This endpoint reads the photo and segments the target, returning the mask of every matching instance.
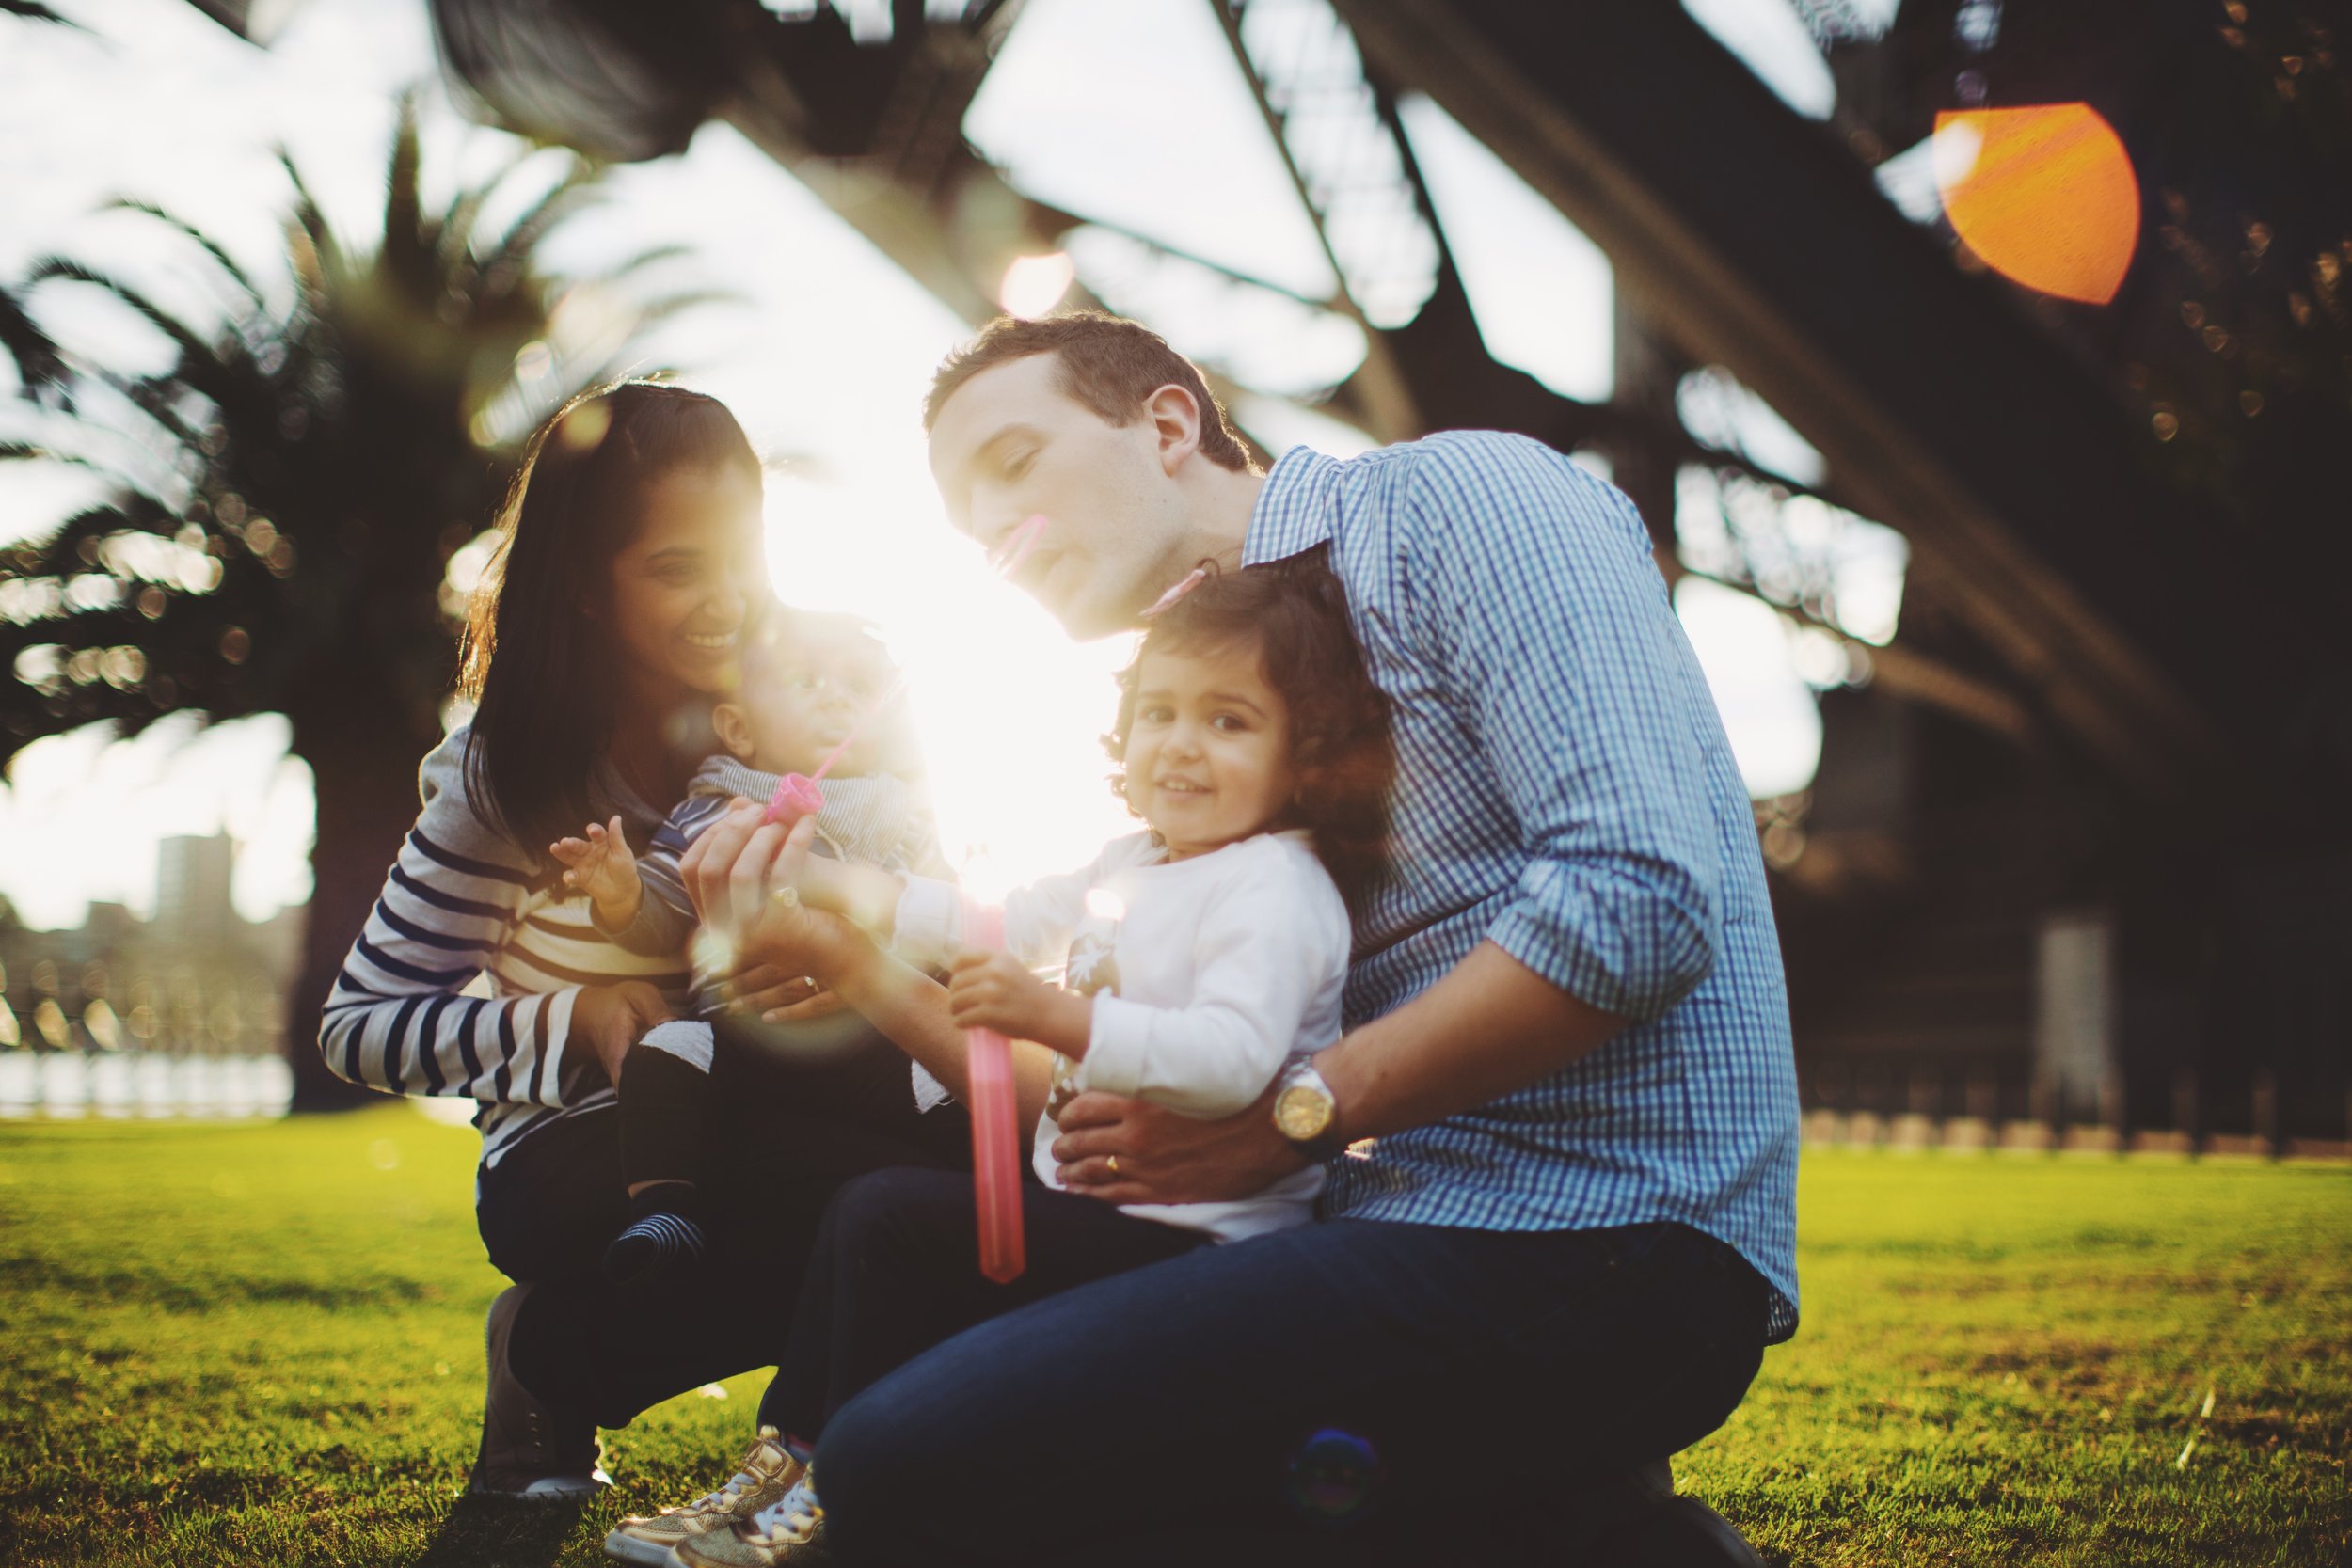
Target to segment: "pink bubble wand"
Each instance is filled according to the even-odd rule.
[[[988,1279],[1003,1285],[1018,1277],[1025,1270],[1025,1239],[1019,1168],[1018,1108],[1009,1037],[993,1029],[968,1030],[967,1091],[973,1132],[979,1271]],[[1004,946],[1003,910],[965,899],[963,928],[967,943],[993,949]]]
[[[782,777],[762,816],[763,823],[780,823],[788,830],[803,816],[814,815],[822,809],[823,798],[818,784],[862,734],[867,722],[886,708],[906,688],[908,678],[902,674],[866,711],[821,762],[812,776],[791,772]],[[1030,516],[1009,534],[990,560],[993,574],[999,580],[1009,577],[1026,559],[1046,526],[1047,518],[1041,514]]]

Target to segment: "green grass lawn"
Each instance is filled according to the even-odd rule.
[[[2352,1554],[2352,1173],[2329,1168],[1817,1150],[1806,1157],[1801,1206],[1805,1322],[1724,1430],[1676,1462],[1680,1483],[1730,1515],[1773,1561],[1792,1563],[2344,1563]],[[699,1491],[741,1447],[761,1378],[672,1402],[606,1442],[616,1493],[587,1510],[456,1507],[479,1418],[482,1310],[501,1283],[483,1259],[469,1214],[473,1136],[392,1105],[355,1117],[265,1125],[0,1124],[0,1563],[589,1565],[612,1517]]]

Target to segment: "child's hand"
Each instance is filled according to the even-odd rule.
[[[567,837],[549,846],[552,856],[567,867],[562,879],[565,886],[587,893],[596,905],[597,916],[609,927],[626,927],[635,917],[642,895],[642,879],[637,870],[635,858],[628,845],[621,817],[615,815],[607,825],[588,824],[584,837]]]
[[[947,1001],[952,1021],[960,1027],[992,1029],[1009,1037],[1043,1043],[1076,1060],[1084,1055],[1091,1028],[1091,1001],[1045,983],[1008,953],[998,950],[965,948],[950,961]]]

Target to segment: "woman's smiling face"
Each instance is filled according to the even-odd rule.
[[[734,689],[738,676],[739,642],[750,604],[766,595],[760,483],[753,474],[732,467],[713,474],[674,469],[646,484],[637,535],[612,559],[609,619],[621,665],[653,689],[719,695]]]
[[[1299,782],[1292,765],[1288,706],[1264,677],[1260,652],[1253,644],[1208,650],[1146,652],[1137,669],[1134,715],[1123,757],[1127,800],[1163,839],[1172,860],[1203,854],[1269,829],[1295,797]]]

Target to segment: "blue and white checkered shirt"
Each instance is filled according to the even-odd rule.
[[[1447,433],[1343,461],[1296,448],[1276,464],[1256,502],[1244,554],[1252,565],[1328,545],[1374,676],[1392,703],[1398,762],[1388,877],[1359,907],[1345,1009],[1351,1026],[1384,1014],[1427,988],[1486,939],[1584,1003],[1632,1022],[1602,1047],[1550,1076],[1473,1111],[1378,1139],[1366,1156],[1333,1163],[1327,1215],[1508,1230],[1591,1228],[1665,1220],[1691,1225],[1734,1246],[1773,1287],[1768,1338],[1785,1339],[1795,1327],[1794,1200],[1799,1118],[1784,975],[1749,800],[1701,670],[1674,613],[1644,525],[1625,496],[1541,444],[1513,435]]]

